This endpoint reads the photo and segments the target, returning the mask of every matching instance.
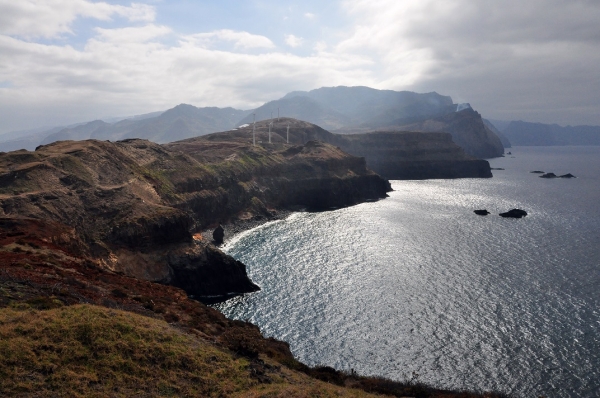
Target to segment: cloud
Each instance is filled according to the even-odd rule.
[[[177,36],[167,27],[151,24],[145,26],[114,29],[96,29],[96,36],[88,40],[83,49],[76,49],[70,46],[35,43],[0,35],[0,81],[11,81],[11,87],[0,89],[0,118],[6,131],[52,124],[70,123],[94,119],[103,116],[137,114],[169,108],[183,102],[201,106],[231,106],[247,109],[297,89],[315,88],[326,85],[349,85],[359,81],[372,84],[370,69],[372,61],[359,55],[329,54],[304,57],[276,51],[272,42],[264,37],[248,33],[223,30],[179,37],[173,45],[163,41],[163,36]],[[222,41],[238,46],[238,50],[227,51],[213,47]],[[256,47],[272,51],[255,53],[240,51]]]
[[[316,15],[312,13],[308,12],[307,12],[303,15],[308,19],[315,19],[316,17]]]
[[[271,40],[264,36],[252,34],[248,32],[228,30],[229,29],[224,29],[205,33],[201,33],[187,36],[183,38],[184,40],[195,43],[204,47],[209,48],[214,46],[222,42],[226,42],[233,43],[235,49],[251,49],[264,48],[268,49],[276,47]]]
[[[486,117],[577,124],[600,124],[600,82],[597,75],[600,62],[600,32],[596,26],[600,16],[600,3],[582,0],[491,1],[448,0],[443,2],[431,0],[342,0],[344,26],[324,27],[327,36],[301,31],[303,36],[285,35],[285,44],[293,48],[315,42],[312,55],[296,55],[277,47],[269,37],[244,30],[219,29],[183,35],[177,32],[177,27],[155,23],[155,8],[137,3],[126,6],[83,0],[0,1],[0,130],[10,130],[161,110],[183,102],[201,106],[231,106],[248,109],[292,91],[339,85],[363,85],[386,89],[441,92],[460,102],[469,102]],[[73,23],[85,18],[94,36],[76,48],[66,41],[50,44],[35,38],[52,38],[71,33]],[[94,22],[122,18],[119,28],[94,27]]]
[[[328,46],[326,42],[324,41],[319,41],[315,44],[314,49],[317,52],[323,52],[327,50]]]
[[[38,37],[53,38],[65,33],[72,33],[71,24],[79,17],[108,21],[115,17],[121,17],[131,21],[140,21],[149,22],[155,20],[155,11],[153,7],[145,4],[132,3],[131,6],[112,5],[104,2],[93,2],[86,0],[0,0],[0,34],[24,37],[29,39]]]
[[[94,29],[98,34],[95,40],[108,41],[117,43],[136,42],[146,42],[171,33],[171,29],[169,27],[150,24],[140,27],[130,27],[114,29],[108,29],[96,28]]]
[[[285,36],[285,41],[287,45],[294,48],[302,46],[304,39],[300,37],[298,37],[292,34],[290,34]]]
[[[443,2],[432,0],[407,1],[383,0],[376,2],[364,0],[346,0],[343,5],[349,16],[354,19],[355,25],[351,34],[337,45],[336,52],[359,54],[379,60],[378,65],[381,70],[380,88],[405,89],[420,91],[436,90],[467,101],[491,117],[503,117],[577,123],[571,108],[599,103],[598,66],[600,59],[600,30],[596,27],[600,16],[600,3],[583,0],[533,0],[526,2],[511,0],[500,2],[492,0],[450,0]],[[600,124],[600,118],[588,116],[587,122],[594,120]]]

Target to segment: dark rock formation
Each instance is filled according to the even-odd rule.
[[[211,246],[206,246],[199,250],[184,256],[177,254],[169,256],[169,263],[170,271],[169,276],[160,282],[176,286],[183,289],[189,294],[200,300],[213,298],[217,296],[231,296],[244,293],[257,291],[261,289],[248,279],[245,265]]]
[[[506,170],[503,168],[491,168],[491,170],[497,170],[501,171],[502,170]]]
[[[492,213],[489,212],[485,209],[482,210],[474,210],[474,213],[478,215],[485,216]]]
[[[224,239],[224,231],[223,227],[219,224],[215,229],[213,232],[212,237],[213,235],[213,239],[216,243],[217,244],[222,244]]]
[[[559,178],[576,178],[575,176],[570,173],[567,174],[559,176]]]
[[[553,178],[557,178],[556,174],[555,174],[551,172],[538,176],[541,178],[545,178],[549,179]]]
[[[534,171],[529,172],[532,173],[539,174],[543,174],[546,172],[542,171],[536,170]]]
[[[523,210],[519,209],[512,209],[507,212],[498,214],[502,217],[509,218],[521,218],[527,216],[527,212]]]

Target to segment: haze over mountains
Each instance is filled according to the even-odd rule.
[[[62,128],[58,127],[26,133],[13,132],[0,136],[0,151],[9,151],[21,149],[34,150],[37,146],[63,140],[75,140],[92,139],[115,141],[130,138],[144,138],[160,144],[231,129],[241,125],[278,116],[295,118],[316,124],[330,131],[345,134],[380,130],[396,131],[446,132],[451,134],[454,141],[470,155],[482,158],[500,156],[511,143],[515,145],[600,145],[600,127],[567,127],[519,122],[506,123],[486,121],[467,104],[455,104],[450,97],[435,93],[417,93],[405,91],[379,90],[366,87],[341,87],[325,87],[310,91],[294,91],[277,100],[271,101],[253,110],[214,107],[198,108],[191,105],[181,104],[167,111],[108,121],[98,120]]]

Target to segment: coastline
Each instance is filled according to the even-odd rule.
[[[284,210],[277,209],[279,210],[272,210],[269,215],[259,215],[246,219],[238,219],[225,223],[220,224],[224,230],[224,238],[223,243],[219,244],[216,243],[213,238],[213,232],[217,226],[202,230],[200,233],[203,241],[221,249],[242,233],[259,227],[267,223],[286,219],[293,214],[303,209],[294,210],[282,209]]]

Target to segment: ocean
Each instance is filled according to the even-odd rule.
[[[518,397],[600,397],[600,147],[517,147],[506,150],[513,154],[490,160],[494,176],[490,179],[392,181],[393,190],[385,200],[322,212],[297,212],[285,220],[272,222],[234,237],[223,249],[247,265],[249,277],[263,289],[259,292],[238,297],[214,306],[231,318],[248,320],[260,326],[263,334],[287,341],[297,359],[310,365],[321,365],[399,380],[415,380],[441,388],[500,391]],[[528,216],[521,219],[501,218],[497,214],[514,208],[526,209]],[[533,170],[576,175],[575,179],[542,179]],[[474,209],[488,209],[490,216],[474,215]]]

